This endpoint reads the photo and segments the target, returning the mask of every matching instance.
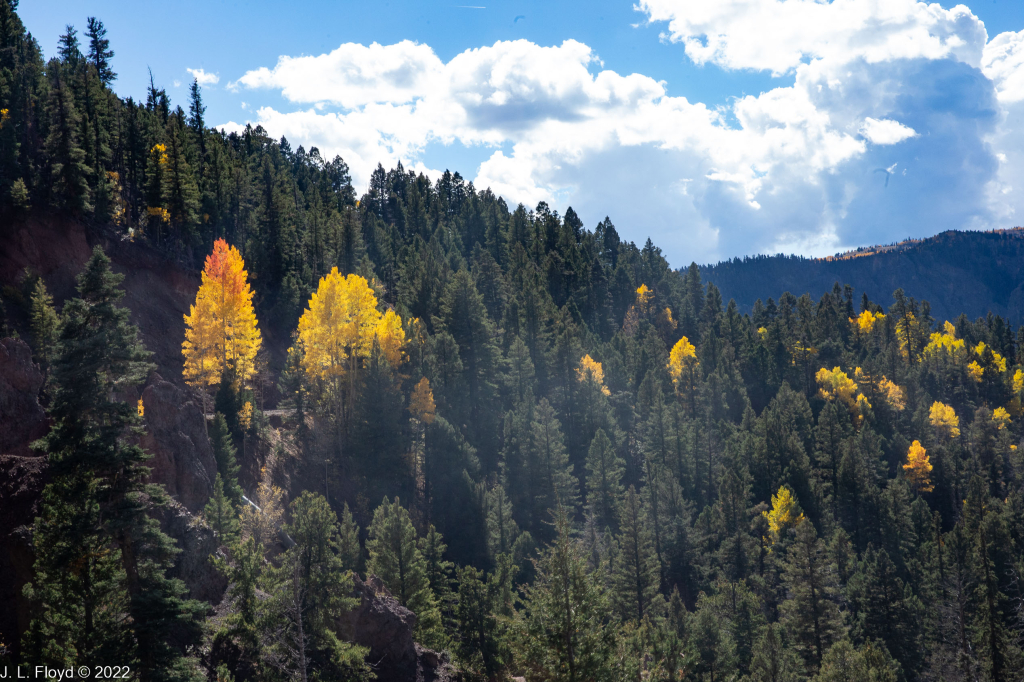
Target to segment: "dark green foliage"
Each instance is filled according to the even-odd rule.
[[[54,425],[38,446],[47,453],[54,479],[44,495],[45,502],[36,526],[38,554],[35,580],[28,592],[35,602],[36,622],[31,628],[35,642],[50,642],[39,647],[28,641],[29,656],[42,663],[90,660],[102,653],[115,653],[122,660],[131,660],[144,680],[190,679],[193,665],[186,659],[177,641],[195,641],[199,633],[198,617],[204,609],[199,603],[186,600],[183,583],[166,575],[178,550],[148,512],[167,499],[162,488],[147,483],[146,453],[124,439],[141,431],[136,406],[115,396],[140,384],[152,366],[125,309],[117,305],[124,293],[118,288],[123,277],[110,271],[110,261],[98,246],[78,279],[78,297],[67,302],[62,312],[61,331],[52,367],[55,390],[49,411]],[[67,565],[83,564],[82,573],[67,572]]]
[[[203,94],[193,81],[185,112],[152,80],[143,103],[112,93],[112,53],[101,22],[91,19],[86,37],[68,26],[48,64],[16,15],[16,2],[0,4],[0,180],[0,214],[16,222],[58,211],[197,272],[214,239],[224,237],[245,255],[270,367],[255,382],[224,374],[209,427],[218,475],[203,517],[222,537],[230,586],[217,633],[200,643],[195,608],[166,574],[176,552],[149,516],[165,496],[147,480],[135,402],[149,368],[116,291],[118,279],[97,255],[82,276],[80,297],[63,303],[60,317],[38,279],[4,288],[4,331],[29,337],[48,382],[42,396],[54,423],[43,443],[53,474],[33,526],[36,572],[27,593],[34,609],[16,657],[64,666],[74,661],[130,661],[143,679],[188,677],[186,650],[209,652],[207,678],[250,680],[361,678],[360,651],[337,640],[331,621],[347,608],[350,571],[376,573],[400,602],[417,612],[420,643],[448,649],[468,679],[818,680],[1011,680],[1020,678],[1024,511],[1020,380],[1024,335],[995,314],[974,320],[895,291],[889,308],[834,282],[834,272],[890,303],[875,283],[900,258],[900,277],[926,289],[938,278],[1018,320],[1006,297],[1019,277],[1020,233],[949,234],[889,253],[831,262],[769,259],[672,270],[655,244],[625,241],[608,218],[588,228],[573,209],[516,206],[450,172],[436,178],[380,165],[360,197],[344,161],[271,138],[259,125],[228,134],[206,127]],[[395,367],[376,348],[346,376],[346,392],[328,405],[304,377],[299,355],[276,356],[320,278],[334,267],[369,279],[381,305],[399,314],[409,338]],[[234,443],[245,442],[246,465],[260,463],[295,503],[286,521],[297,546],[265,548],[234,533],[241,496]],[[280,386],[284,415],[277,435],[261,418],[243,435],[238,413],[246,401],[276,399],[266,381]],[[856,382],[862,402],[821,395],[815,373],[837,366]],[[785,485],[807,518],[773,530],[765,513]],[[672,347],[685,334],[699,363],[678,387],[666,367]],[[948,316],[964,353],[947,356],[924,349]],[[433,418],[410,419],[410,395],[424,377],[436,402]],[[916,439],[933,465],[925,483],[902,469]],[[949,405],[960,420],[958,437],[929,423],[933,402]],[[578,372],[586,355],[601,365],[602,382]],[[755,271],[749,292],[730,277],[740,270]],[[328,485],[329,503],[300,489]],[[852,322],[863,310],[874,315],[870,330]],[[799,270],[813,271],[811,280],[786,279]]]

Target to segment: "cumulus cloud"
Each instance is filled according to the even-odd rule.
[[[914,58],[939,59],[952,56],[975,65],[979,62],[986,37],[982,23],[963,4],[946,11],[937,4],[927,4],[913,0],[834,0],[828,3],[809,0],[641,0],[638,6],[652,22],[668,22],[668,40],[683,43],[688,56],[698,64],[712,63],[731,69],[769,70],[776,74],[788,73],[810,59],[842,64],[860,58],[869,63]]]
[[[531,206],[544,199],[562,210],[571,205],[590,226],[608,214],[630,239],[654,237],[676,264],[779,249],[822,255],[850,246],[956,227],[990,227],[1016,214],[1015,195],[1004,191],[1020,175],[1015,144],[1003,131],[1006,105],[1021,91],[1020,34],[1004,34],[987,45],[984,25],[962,5],[949,10],[906,0],[879,3],[839,0],[826,4],[804,0],[724,0],[720,3],[648,0],[639,6],[651,22],[665,22],[667,40],[682,43],[686,54],[697,63],[794,74],[793,85],[735,99],[726,111],[667,94],[664,84],[642,74],[623,75],[605,67],[590,47],[573,39],[550,47],[519,39],[467,50],[444,63],[429,46],[406,41],[389,46],[346,44],[321,56],[281,57],[274,67],[250,70],[236,82],[237,87],[278,90],[296,109],[259,108],[254,119],[272,133],[346,159],[357,184],[364,186],[377,163],[397,163],[430,173],[421,161],[428,144],[460,144],[491,151],[477,169],[462,169],[477,185]],[[896,164],[905,172],[887,182],[873,170]]]
[[[215,73],[207,73],[204,69],[200,68],[198,69],[186,68],[186,71],[197,81],[200,86],[211,86],[217,84],[219,81],[219,76]]]
[[[895,121],[886,119],[878,120],[867,116],[860,131],[862,135],[872,143],[880,145],[892,145],[917,135],[913,129]]]
[[[985,46],[982,59],[982,69],[987,76],[994,81],[1000,101],[1010,104],[1024,100],[1024,30],[1017,32],[1005,32],[998,35]]]

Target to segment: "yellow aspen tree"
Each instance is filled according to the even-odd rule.
[[[932,426],[936,428],[939,432],[951,438],[956,438],[960,436],[959,419],[952,407],[937,401],[930,407],[929,420]]]
[[[401,365],[405,358],[404,347],[406,339],[406,335],[400,316],[392,310],[387,310],[379,319],[374,330],[375,338],[381,351],[387,359],[389,364],[396,369]]]
[[[425,376],[415,386],[410,397],[409,406],[409,411],[420,421],[426,424],[430,424],[434,421],[436,413],[436,407],[429,381]]]
[[[856,403],[856,396],[859,386],[838,366],[830,370],[823,368],[816,373],[815,377],[819,386],[819,390],[822,397],[829,401],[836,400],[843,402],[848,408],[853,409]]]
[[[934,489],[930,481],[930,473],[933,468],[925,449],[918,440],[914,440],[908,450],[907,463],[903,467],[906,476],[915,490],[922,492],[930,492]]]
[[[673,347],[670,353],[668,368],[677,392],[685,388],[689,395],[690,410],[691,415],[695,414],[696,371],[699,364],[694,346],[685,336],[680,338]]]
[[[596,361],[588,354],[582,357],[580,361],[580,366],[576,369],[577,379],[580,383],[592,382],[598,386],[603,394],[607,396],[610,395],[610,391],[604,384],[603,368],[601,363]]]
[[[207,257],[202,275],[202,282],[189,314],[184,316],[187,331],[181,348],[185,359],[183,372],[187,383],[204,391],[207,386],[219,383],[225,371],[231,368],[239,381],[247,381],[255,372],[255,360],[262,341],[252,301],[254,293],[248,282],[248,276],[240,252],[221,238],[214,243],[213,252]]]
[[[993,411],[992,420],[996,425],[998,430],[1003,430],[1011,423],[1011,416],[1006,408],[1002,407],[998,407]]]
[[[873,313],[869,311],[865,310],[856,318],[849,318],[849,321],[856,331],[862,334],[870,334],[875,328],[877,324],[884,323],[885,315],[879,312]]]
[[[799,510],[799,506],[790,489],[786,486],[781,486],[776,494],[772,496],[772,509],[761,513],[768,520],[770,538],[767,538],[771,544],[777,542],[785,531],[796,526],[804,520],[804,514]]]

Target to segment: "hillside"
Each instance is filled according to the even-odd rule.
[[[776,299],[786,290],[797,296],[808,293],[816,300],[836,283],[852,285],[858,294],[865,292],[871,300],[886,304],[892,301],[892,292],[902,287],[908,295],[930,302],[933,316],[938,319],[953,319],[963,313],[972,319],[994,313],[1015,324],[1024,320],[1024,227],[992,232],[966,232],[948,231],[927,239],[909,241],[887,246],[864,248],[827,258],[815,259],[781,255],[747,257],[701,267],[701,277],[718,286],[725,301],[734,298],[742,312],[749,312],[757,298],[767,301],[766,294]]]

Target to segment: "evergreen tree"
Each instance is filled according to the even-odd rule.
[[[91,172],[85,161],[85,153],[79,143],[80,118],[75,106],[72,93],[61,68],[55,61],[51,61],[47,70],[49,77],[49,97],[47,102],[48,132],[45,142],[45,148],[49,161],[50,202],[56,207],[77,214],[91,213],[92,207],[88,180]]]
[[[620,531],[617,537],[617,549],[611,580],[614,598],[623,620],[635,619],[639,623],[650,613],[660,587],[659,565],[655,554],[648,515],[635,488],[631,485],[626,492],[621,506],[619,524]]]
[[[106,37],[106,30],[102,21],[90,16],[87,20],[87,29],[86,34],[89,38],[89,61],[95,67],[98,78],[103,85],[109,86],[118,75],[111,70],[110,61],[114,55],[113,51],[109,49],[109,41]]]
[[[48,660],[75,655],[77,639],[87,651],[113,647],[137,668],[142,680],[176,680],[191,677],[191,665],[176,644],[183,635],[187,641],[198,637],[198,619],[204,607],[186,599],[182,581],[166,577],[178,550],[147,512],[167,499],[162,487],[145,483],[149,470],[143,465],[148,456],[136,445],[129,445],[125,438],[139,432],[140,417],[135,405],[116,398],[119,392],[139,385],[152,366],[125,309],[117,305],[123,295],[119,286],[124,276],[111,272],[109,260],[98,246],[78,278],[78,297],[65,303],[53,374],[56,390],[49,410],[54,425],[41,444],[48,456],[54,478],[38,524],[40,548],[33,587],[40,623],[34,628],[45,632],[74,622],[55,646],[43,654]],[[100,604],[122,604],[108,615],[117,625],[101,635],[92,614]],[[61,568],[75,562],[96,563],[95,569],[70,579]],[[73,599],[64,598],[61,583],[70,580]],[[106,589],[101,602],[94,602],[97,584]],[[75,623],[77,608],[86,617]],[[112,546],[114,553],[101,551]]]
[[[622,494],[621,480],[624,473],[625,463],[618,455],[603,429],[598,429],[590,445],[586,462],[587,474],[587,504],[593,514],[600,528],[615,528]]]
[[[820,668],[823,657],[829,646],[841,636],[843,630],[841,617],[835,600],[837,596],[833,572],[828,565],[824,546],[811,523],[805,520],[796,525],[793,541],[789,548],[783,578],[789,597],[782,605],[787,630],[791,633],[809,668],[816,670]]]
[[[358,603],[350,595],[352,588],[351,575],[343,566],[340,554],[340,535],[336,516],[322,496],[306,491],[292,502],[292,521],[286,530],[296,543],[283,557],[280,568],[272,571],[273,617],[283,624],[283,631],[274,645],[285,662],[282,668],[295,671],[300,679],[306,679],[308,675],[350,680],[372,680],[370,668],[364,661],[365,649],[340,640],[337,633],[337,618]]]
[[[215,475],[214,491],[203,511],[203,515],[206,521],[222,540],[222,544],[230,544],[237,539],[240,528],[237,509],[225,493],[223,480],[220,473]]]
[[[341,560],[343,569],[349,571],[358,571],[362,562],[362,554],[359,539],[359,528],[346,502],[343,507],[339,530],[339,556]]]
[[[418,546],[416,533],[408,514],[396,497],[392,503],[386,497],[374,513],[366,546],[368,556],[367,572],[378,576],[401,604],[417,614],[417,631],[420,635],[427,634],[438,625],[440,616],[437,603],[431,588],[427,564]]]
[[[534,520],[545,519],[545,512],[563,506],[568,514],[575,510],[579,492],[578,482],[573,473],[573,467],[569,462],[562,435],[561,429],[553,408],[546,399],[542,399],[537,407],[531,428],[530,439],[531,489],[535,511]]]
[[[236,452],[226,418],[223,413],[217,412],[210,426],[209,434],[218,473],[222,478],[225,495],[231,504],[236,510],[241,508],[243,491],[238,481],[238,473],[240,468],[236,460]]]
[[[43,278],[38,278],[34,287],[31,299],[31,326],[34,342],[34,357],[39,364],[45,375],[54,358],[59,334],[59,318],[53,306],[53,299],[47,290]]]
[[[519,615],[519,642],[515,648],[519,666],[526,671],[528,679],[543,679],[561,682],[599,682],[616,679],[612,658],[614,634],[607,597],[601,585],[601,577],[587,572],[587,562],[579,544],[570,537],[571,527],[566,511],[560,506],[555,515],[555,539],[538,563],[536,582],[527,588],[525,608]]]

